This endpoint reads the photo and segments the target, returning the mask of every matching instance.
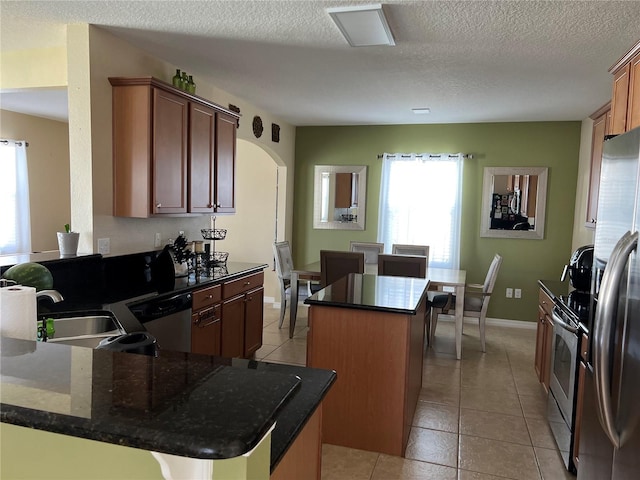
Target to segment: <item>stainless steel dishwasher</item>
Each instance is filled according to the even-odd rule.
[[[167,350],[187,352],[191,352],[191,326],[192,294],[188,292],[165,297],[156,297],[127,306],[148,332],[156,338],[160,350]]]

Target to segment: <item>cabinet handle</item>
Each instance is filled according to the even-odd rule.
[[[162,207],[162,204],[161,203],[157,203],[156,206],[156,208],[158,208]]]
[[[252,282],[248,281],[244,283],[244,286],[248,286],[252,284],[250,283]]]
[[[214,298],[213,297],[212,293],[211,295],[210,293],[207,298],[210,299]]]

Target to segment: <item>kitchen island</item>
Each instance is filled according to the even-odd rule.
[[[163,351],[156,357],[21,340],[2,338],[1,363],[2,478],[13,478],[19,472],[21,478],[55,477],[62,478],[131,478],[133,470],[144,478],[162,478],[158,464],[149,453],[192,459],[197,463],[213,470],[213,478],[224,478],[233,471],[233,478],[268,478],[281,462],[287,462],[287,451],[321,407],[321,402],[335,379],[335,372],[308,368],[177,352]],[[78,461],[79,448],[95,448],[100,447],[91,454],[96,470],[81,471],[79,465],[87,465],[88,458]],[[31,462],[35,453],[40,461]],[[116,457],[126,463],[117,465]]]
[[[307,366],[335,370],[339,377],[323,404],[323,442],[398,456],[404,455],[422,382],[423,351],[428,280],[423,278],[394,277],[357,274],[350,274],[306,299],[305,303],[309,305],[309,330],[307,342]]]

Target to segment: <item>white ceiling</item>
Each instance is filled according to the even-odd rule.
[[[203,79],[295,125],[339,125],[582,120],[611,98],[612,77],[607,70],[640,39],[640,1],[418,1],[390,0],[383,2],[397,46],[350,48],[324,9],[328,7],[376,3],[369,1],[239,1],[0,1],[0,46],[2,51],[66,45],[65,24],[82,22],[97,25],[194,75],[196,82]],[[430,107],[430,115],[414,115],[410,110],[415,107]],[[6,108],[12,96],[20,94],[2,92],[2,108]],[[37,106],[47,102],[24,97],[21,102]]]

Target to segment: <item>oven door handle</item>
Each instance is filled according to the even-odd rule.
[[[573,334],[577,334],[578,330],[578,328],[571,325],[567,323],[554,311],[553,310],[552,315],[552,316],[554,323]]]
[[[632,234],[628,231],[620,239],[614,248],[604,272],[602,279],[598,300],[594,324],[594,355],[593,362],[595,382],[596,404],[600,423],[607,436],[615,447],[620,448],[624,440],[616,428],[610,389],[611,383],[611,373],[610,350],[613,320],[617,313],[617,305],[619,289],[628,257],[638,244],[638,231]]]

